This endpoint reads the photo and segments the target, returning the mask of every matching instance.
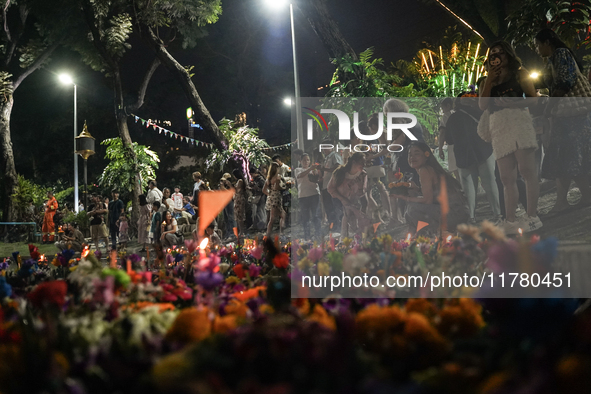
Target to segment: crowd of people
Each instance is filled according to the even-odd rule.
[[[502,41],[492,44],[485,65],[489,75],[480,79],[474,90],[442,100],[437,149],[432,149],[424,140],[420,123],[409,129],[416,141],[399,129],[388,142],[384,136],[367,144],[372,148],[366,152],[358,152],[354,149],[338,149],[338,142],[329,137],[323,141],[321,150],[307,153],[298,149],[292,153],[293,172],[278,154],[258,167],[251,165],[247,174],[239,170],[222,174],[217,189],[234,191],[233,200],[225,207],[221,216],[208,227],[207,233],[214,243],[230,242],[249,234],[259,233],[271,237],[277,224],[280,235],[290,225],[291,189],[297,190],[297,228],[291,235],[308,240],[325,236],[330,232],[346,237],[369,230],[378,223],[389,229],[405,222],[410,232],[439,233],[443,228],[453,232],[459,223],[475,223],[476,199],[479,183],[484,190],[491,210],[488,219],[502,226],[507,234],[533,231],[544,226],[537,212],[540,178],[555,179],[557,184],[557,200],[549,215],[591,204],[589,181],[591,173],[591,106],[575,114],[561,115],[561,106],[541,97],[565,97],[587,93],[591,97],[591,88],[574,54],[552,30],[544,29],[535,36],[536,52],[547,61],[543,89],[534,81],[509,43]],[[147,193],[139,196],[138,242],[146,249],[149,245],[169,248],[182,243],[184,235],[180,229],[183,224],[195,225],[199,219],[198,194],[209,187],[199,172],[194,172],[194,189],[184,196],[179,187],[159,189],[155,180],[150,181]],[[129,239],[127,215],[115,189],[110,202],[95,195],[88,209],[91,237],[96,246],[103,239],[107,248],[124,247]],[[356,126],[363,135],[376,134],[383,117],[373,114]],[[390,99],[383,105],[383,113],[407,113],[411,110],[402,99]],[[575,208],[569,205],[567,195],[572,179],[576,182],[583,197]],[[66,236],[55,244],[62,248],[68,242],[79,245],[80,233],[67,226]],[[52,234],[51,216],[56,207],[49,195],[43,233]],[[396,143],[403,148],[395,154],[377,147]],[[520,201],[527,213],[520,218],[516,213]],[[352,136],[351,147],[364,141]],[[447,170],[440,164],[447,162]]]
[[[453,231],[459,223],[475,223],[476,194],[480,183],[485,192],[490,208],[490,220],[502,226],[507,234],[535,231],[543,226],[538,210],[539,187],[541,178],[556,180],[558,200],[547,216],[591,205],[589,181],[591,174],[591,107],[584,102],[562,104],[542,97],[591,97],[590,81],[581,74],[581,67],[572,51],[549,29],[543,29],[535,37],[536,52],[547,61],[542,86],[528,72],[509,43],[501,41],[492,44],[485,66],[489,74],[478,81],[478,90],[463,92],[455,98],[446,98],[441,103],[439,157],[445,161],[444,147],[447,143],[447,170],[443,169],[424,140],[420,124],[409,130],[419,141],[410,141],[407,135],[401,132],[391,141],[374,141],[372,151],[364,153],[333,149],[323,153],[324,161],[311,166],[308,154],[302,154],[296,173],[304,238],[310,239],[310,226],[320,235],[318,228],[319,218],[326,217],[330,227],[337,226],[343,236],[365,231],[373,224],[406,222],[409,231],[415,233],[420,226],[427,232],[436,233],[441,230],[442,208],[439,198],[445,183],[447,229]],[[374,114],[357,126],[364,135],[376,134],[378,114]],[[410,112],[408,107],[402,100],[390,99],[384,105],[383,112]],[[581,200],[574,206],[569,205],[567,195],[573,179],[580,190]],[[404,148],[401,152],[390,154],[384,150],[380,152],[377,144],[400,144]],[[386,183],[395,179],[394,186],[405,185],[409,188],[394,187],[388,194]],[[517,217],[519,201],[524,206],[525,215]],[[334,146],[334,141],[327,139],[322,146]],[[352,147],[361,141],[351,140]],[[318,203],[321,196],[322,212]]]

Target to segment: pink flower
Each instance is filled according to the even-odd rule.
[[[177,296],[171,293],[165,293],[161,300],[167,302],[173,302],[177,300]]]
[[[255,259],[260,260],[262,257],[263,250],[261,247],[257,247],[250,252],[250,253]]]
[[[314,262],[316,262],[320,260],[323,256],[323,254],[324,254],[322,249],[318,247],[319,248],[313,248],[309,251],[308,256],[308,258]]]
[[[259,276],[261,269],[262,268],[255,265],[256,264],[251,264],[249,267],[249,275],[251,278],[255,278]]]
[[[189,239],[184,241],[186,247],[189,252],[192,253],[195,251],[198,246],[198,243],[194,240]]]

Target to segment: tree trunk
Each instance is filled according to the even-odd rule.
[[[312,28],[323,44],[330,58],[340,58],[349,53],[354,60],[358,60],[357,54],[342,35],[336,21],[331,17],[326,4],[326,0],[304,0],[297,5],[308,20]]]
[[[1,137],[2,159],[2,170],[4,173],[4,194],[6,199],[2,208],[3,214],[3,221],[12,221],[16,220],[16,213],[12,199],[18,180],[14,160],[13,150],[10,132],[10,118],[14,103],[12,95],[10,95],[0,103],[0,129]]]
[[[206,131],[209,131],[213,138],[213,142],[217,149],[222,150],[228,149],[225,139],[218,126],[211,116],[208,110],[202,100],[192,80],[188,71],[169,53],[161,39],[157,37],[153,31],[145,26],[142,30],[144,37],[164,66],[176,77],[190,102],[197,119]]]
[[[139,171],[137,168],[137,157],[133,148],[133,143],[130,136],[127,121],[128,117],[125,113],[124,109],[124,96],[122,87],[120,70],[114,70],[113,73],[115,94],[116,116],[117,127],[123,146],[130,158],[132,158],[134,165],[134,173],[132,193],[132,203],[131,228],[137,228],[136,224],[139,218],[139,195],[142,194],[141,186],[139,180]]]

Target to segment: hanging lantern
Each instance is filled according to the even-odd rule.
[[[86,160],[95,153],[94,149],[95,147],[95,138],[91,136],[91,135],[88,131],[87,125],[85,120],[83,131],[76,138],[76,153]]]

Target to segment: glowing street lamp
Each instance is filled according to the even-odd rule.
[[[289,98],[285,98],[283,101],[286,106],[291,106],[292,104],[292,100]]]
[[[77,123],[77,86],[74,82],[70,75],[66,74],[59,75],[59,79],[63,84],[68,85],[73,85],[74,89],[74,204],[75,212],[79,214],[79,202],[78,179],[78,158],[76,152]],[[85,204],[84,210],[88,209]]]

